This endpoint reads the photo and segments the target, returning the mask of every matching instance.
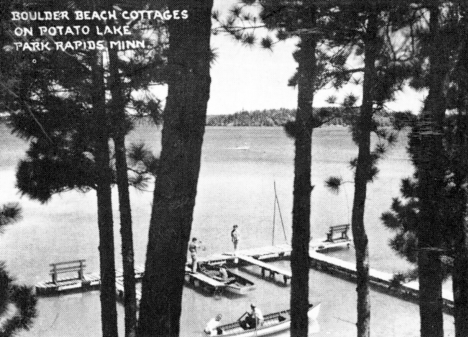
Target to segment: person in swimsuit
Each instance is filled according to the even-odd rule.
[[[198,264],[197,260],[197,256],[198,250],[200,247],[201,242],[198,241],[197,238],[194,237],[190,243],[188,248],[191,256],[192,262],[192,271],[194,274],[197,270]]]
[[[234,225],[233,228],[233,229],[231,232],[231,238],[234,246],[234,250],[235,254],[237,253],[237,249],[239,240],[240,238],[240,234],[238,229],[238,225]]]

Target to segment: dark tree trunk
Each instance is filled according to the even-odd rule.
[[[138,331],[138,336],[152,337],[156,336],[173,337],[179,336],[182,293],[188,244],[190,235],[200,166],[202,144],[204,135],[207,104],[210,91],[210,46],[212,1],[183,0],[185,1],[170,1],[169,8],[174,7],[187,9],[191,16],[186,20],[170,20],[169,25],[170,42],[168,61],[169,72],[167,101],[163,117],[162,148],[156,182],[150,226],[145,269],[145,274],[143,280]]]
[[[465,217],[466,217],[467,203],[468,200],[465,189],[460,184],[459,192],[455,201],[457,204],[457,216],[459,213],[459,220],[455,229],[454,248],[454,264],[452,273],[452,277],[454,301],[454,310],[455,332],[455,337],[464,337],[468,336],[468,250],[468,243],[467,236],[468,230]],[[463,174],[463,182],[466,175],[461,172],[459,172]]]
[[[442,137],[435,135],[430,135],[422,138],[420,151],[425,157],[417,167],[419,177],[419,196],[421,205],[420,214],[420,224],[418,242],[419,247],[418,258],[420,298],[421,337],[443,337],[442,266],[440,259],[440,254],[436,249],[441,247],[442,239],[443,213],[440,209],[442,195],[444,187],[444,170]],[[436,129],[441,129],[445,112],[445,98],[443,90],[444,81],[447,74],[447,66],[448,60],[443,50],[438,44],[439,15],[438,2],[433,0],[433,5],[430,9],[430,20],[431,52],[429,58],[430,67],[429,80],[429,92],[425,104],[425,112],[431,116]]]
[[[364,53],[365,57],[364,64],[363,98],[357,127],[358,139],[358,155],[355,176],[355,189],[354,194],[351,225],[355,248],[357,276],[357,337],[366,337],[370,336],[370,313],[369,278],[369,260],[368,239],[365,228],[364,222],[365,206],[367,191],[367,185],[370,177],[372,164],[371,155],[371,138],[374,97],[374,90],[376,82],[376,77],[375,64],[377,56],[378,48],[376,44],[376,38],[378,30],[377,19],[377,13],[372,8],[369,12],[366,34],[364,38]]]
[[[459,244],[462,245],[462,249],[456,248],[459,252],[455,258],[453,276],[454,311],[455,329],[455,337],[464,337],[468,336],[468,270],[466,267],[468,264],[468,251],[466,233],[465,235],[464,242]]]
[[[292,233],[291,271],[292,270],[290,307],[291,311],[291,336],[298,337],[304,337],[308,336],[309,281],[309,250],[310,228],[311,198],[311,165],[312,157],[311,153],[313,125],[313,110],[312,106],[314,94],[314,83],[316,67],[315,51],[316,45],[315,38],[310,34],[301,37],[300,47],[297,58],[298,64],[298,107],[295,124],[295,149]],[[315,14],[311,8],[310,19],[314,20]]]
[[[465,185],[468,178],[466,170],[466,164],[468,161],[466,150],[468,147],[467,141],[468,125],[467,117],[461,112],[466,109],[465,97],[468,93],[468,87],[466,81],[466,75],[468,72],[468,18],[465,6],[461,6],[462,17],[461,21],[463,42],[458,57],[458,64],[455,70],[460,90],[460,98],[459,115],[457,119],[457,132],[455,139],[460,151],[457,155],[457,164],[455,173],[455,177],[457,188],[457,194],[454,199],[456,206],[456,215],[457,219],[454,230],[454,243],[453,247],[454,255],[454,264],[452,274],[452,280],[454,300],[454,311],[455,333],[456,337],[468,336],[468,236],[468,226],[467,221],[468,199],[467,191]]]
[[[110,168],[108,124],[105,106],[105,96],[104,77],[102,59],[102,53],[96,53],[92,68],[92,81],[95,89],[92,94],[92,99],[94,119],[95,125],[101,125],[94,128],[95,140],[96,184],[98,215],[99,241],[101,288],[101,309],[102,329],[103,337],[114,337],[118,336],[116,302],[115,273],[114,241],[111,191],[112,177],[112,173]]]
[[[111,109],[114,122],[114,133],[113,137],[115,148],[115,153],[116,177],[118,189],[120,218],[121,225],[120,229],[122,245],[122,259],[124,282],[125,331],[125,336],[132,337],[136,335],[137,315],[137,308],[135,282],[132,218],[130,201],[126,155],[125,136],[127,132],[126,114],[120,75],[118,69],[118,55],[116,49],[109,49],[110,88],[112,97],[112,104]]]

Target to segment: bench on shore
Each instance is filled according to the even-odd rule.
[[[348,234],[347,234],[350,227],[350,225],[348,224],[344,224],[342,225],[330,226],[329,231],[327,234],[327,242],[333,242],[336,240],[349,240]]]
[[[84,280],[84,268],[86,267],[85,262],[87,260],[75,260],[71,261],[49,264],[52,268],[50,272],[52,278],[52,282],[56,284],[62,280],[57,279],[59,274],[78,272],[77,273],[77,277],[73,279]],[[68,277],[67,281],[72,279]]]

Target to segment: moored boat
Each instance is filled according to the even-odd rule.
[[[251,329],[244,329],[242,322],[245,314],[235,322],[218,326],[222,330],[222,334],[217,335],[224,336],[247,337],[274,336],[277,333],[286,331],[290,329],[291,320],[290,313],[290,309],[286,310],[265,315],[263,325],[259,327]],[[318,303],[314,305],[310,305],[308,313],[309,321],[315,321],[319,315],[321,303]],[[202,336],[206,337],[211,336],[203,331]]]
[[[226,290],[232,293],[242,295],[247,293],[255,289],[255,284],[251,281],[235,273],[230,270],[226,269],[227,277],[223,277],[220,272],[221,266],[219,265],[201,264],[199,270],[199,272],[215,280],[224,284]]]

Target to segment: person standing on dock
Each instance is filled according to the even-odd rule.
[[[197,272],[198,263],[197,258],[198,250],[201,246],[201,241],[198,241],[197,238],[194,237],[190,243],[189,244],[188,248],[191,255],[192,263],[192,272],[195,273]]]
[[[235,254],[237,254],[237,250],[238,244],[240,238],[240,234],[238,229],[238,225],[234,225],[232,230],[231,233],[231,238],[234,246],[234,250]]]

